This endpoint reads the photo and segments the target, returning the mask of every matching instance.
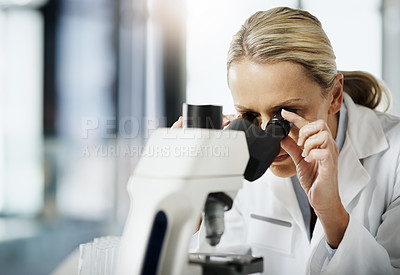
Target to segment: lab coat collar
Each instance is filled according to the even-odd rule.
[[[355,104],[352,99],[347,93],[343,93],[344,100],[348,111],[348,127],[346,140],[351,142],[351,145],[359,159],[363,159],[367,157],[378,153],[388,148],[388,144],[385,137],[382,127],[374,111],[366,107]]]

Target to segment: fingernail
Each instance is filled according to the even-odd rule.
[[[183,118],[181,115],[178,120],[182,120]]]
[[[305,156],[304,150],[301,155],[302,157],[306,157]]]

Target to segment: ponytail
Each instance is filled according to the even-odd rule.
[[[362,105],[375,110],[378,106],[385,111],[389,109],[391,100],[390,93],[388,89],[384,83],[380,80],[376,78],[371,74],[366,72],[360,71],[340,71],[344,76],[344,91],[351,96],[351,97],[356,104]]]

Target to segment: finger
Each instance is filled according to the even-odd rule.
[[[223,125],[224,127],[230,124],[230,122],[238,117],[237,115],[233,114],[229,114],[227,115],[223,115]]]
[[[318,148],[323,149],[327,148],[328,143],[330,138],[330,133],[327,131],[321,131],[307,138],[304,144],[304,149],[302,155],[304,157],[308,156],[309,152],[313,149]]]
[[[287,136],[286,138],[281,141],[281,146],[290,156],[293,160],[295,164],[296,165],[302,161],[303,159],[302,155],[302,150],[290,136]]]
[[[283,118],[292,123],[298,128],[300,129],[309,123],[308,121],[295,113],[282,109],[281,114]]]
[[[331,155],[328,149],[314,149],[309,152],[308,156],[303,159],[307,162],[319,161],[324,162],[328,161]]]
[[[302,128],[300,129],[299,134],[298,144],[299,146],[303,146],[306,140],[311,136],[323,131],[327,131],[328,134],[330,134],[330,131],[325,121],[323,120],[317,120],[306,125]]]
[[[224,118],[232,121],[233,120],[237,118],[239,116],[235,114],[226,114],[228,115],[223,115]]]
[[[183,119],[181,115],[178,120],[170,127],[173,128],[182,128],[183,126]]]

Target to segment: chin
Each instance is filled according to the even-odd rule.
[[[287,164],[274,164],[273,162],[269,168],[274,175],[278,177],[286,178],[291,177],[296,174],[296,170],[295,166],[293,162],[291,162]]]

